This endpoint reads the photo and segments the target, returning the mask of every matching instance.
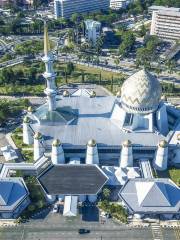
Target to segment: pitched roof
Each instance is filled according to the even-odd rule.
[[[27,197],[29,193],[22,178],[1,178],[0,181],[0,212],[7,211],[11,211],[15,209],[21,202],[23,199]]]
[[[173,182],[169,179],[154,179],[156,178],[150,179],[141,179],[137,178],[135,179],[131,179],[127,181],[120,191],[119,194],[120,197],[127,206],[131,212],[136,213],[177,213],[180,209],[180,188]]]
[[[63,213],[64,216],[76,216],[77,214],[77,209],[78,197],[76,196],[65,196],[64,210]]]
[[[157,206],[161,207],[166,206],[171,206],[171,204],[169,201],[168,195],[166,190],[166,186],[162,183],[158,182],[136,182],[135,184],[136,186],[137,194],[139,205],[143,207],[150,206]]]
[[[14,183],[12,182],[0,182],[0,205],[7,205],[8,203],[9,198],[11,194]]]
[[[49,194],[56,194],[75,195],[88,194],[86,195],[93,194],[97,194],[106,182],[108,179],[107,177],[100,168],[96,165],[74,164],[63,164],[59,165],[52,165],[43,172],[38,178],[44,190]]]

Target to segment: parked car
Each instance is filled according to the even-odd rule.
[[[59,206],[56,204],[55,204],[52,211],[53,213],[57,213],[59,209]]]
[[[79,234],[85,234],[90,233],[90,230],[86,229],[82,229],[84,228],[80,229],[79,228],[79,232],[78,230]]]

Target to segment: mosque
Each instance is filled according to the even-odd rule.
[[[160,171],[166,171],[169,165],[180,165],[180,111],[170,104],[162,94],[161,86],[156,77],[144,69],[137,72],[128,78],[123,84],[120,92],[115,96],[108,96],[98,97],[95,92],[86,89],[76,90],[71,93],[67,90],[58,96],[55,81],[56,75],[53,69],[53,56],[50,50],[48,36],[48,31],[45,24],[44,37],[44,56],[42,60],[45,64],[46,69],[43,75],[46,80],[46,88],[44,92],[47,97],[47,102],[35,110],[30,106],[23,122],[23,142],[29,145],[34,144],[34,166],[45,159],[49,162],[38,172],[37,177],[49,201],[54,202],[55,200],[64,201],[64,216],[73,216],[77,214],[77,207],[78,201],[82,202],[88,199],[91,202],[96,202],[99,194],[105,185],[119,187],[119,199],[131,214],[135,214],[140,217],[150,214],[162,214],[168,218],[179,215],[180,205],[180,188],[169,179],[154,178],[153,169]]]

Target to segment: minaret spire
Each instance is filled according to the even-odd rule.
[[[48,34],[48,29],[47,24],[48,23],[44,22],[44,56],[42,59],[42,60],[45,64],[46,70],[43,75],[46,80],[47,86],[47,87],[44,92],[47,96],[48,102],[48,110],[51,111],[55,111],[56,109],[56,90],[55,79],[56,75],[53,69],[53,60],[54,60],[53,56],[50,51],[50,46]]]
[[[50,51],[50,46],[48,33],[48,29],[46,21],[44,23],[44,55],[47,56]]]

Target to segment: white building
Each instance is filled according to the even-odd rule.
[[[85,31],[85,35],[86,41],[94,43],[92,44],[95,45],[97,40],[100,36],[101,32],[101,23],[93,20],[86,20],[85,23],[86,30]]]
[[[114,10],[118,10],[122,8],[126,8],[127,6],[131,1],[127,0],[111,0],[110,3],[110,8]]]
[[[180,8],[168,8],[157,6],[152,6],[149,8],[149,12],[152,12],[152,19],[150,35],[156,35],[160,38],[166,40],[179,40],[180,38]]]
[[[74,13],[84,13],[103,10],[108,10],[109,8],[110,3],[109,1],[111,0],[87,0],[89,1],[83,0],[54,0],[54,12],[56,20],[59,17],[69,18]]]

